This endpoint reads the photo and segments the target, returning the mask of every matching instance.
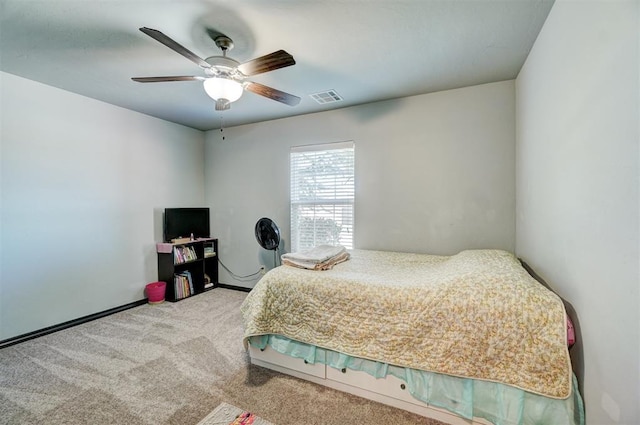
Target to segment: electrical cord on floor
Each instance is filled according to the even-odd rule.
[[[242,281],[243,280],[249,281],[257,279],[253,276],[257,276],[261,274],[262,270],[258,270],[257,272],[244,276],[240,276],[232,272],[221,260],[219,256],[218,257],[218,262],[234,279]]]

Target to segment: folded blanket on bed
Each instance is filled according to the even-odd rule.
[[[320,263],[325,261],[346,251],[344,246],[319,245],[309,250],[292,253],[287,253],[282,255],[282,260],[286,259],[314,263]]]
[[[348,252],[344,252],[336,256],[332,257],[325,261],[317,263],[313,262],[298,260],[283,258],[282,263],[289,266],[312,270],[328,270],[332,269],[335,265],[345,261],[350,258],[350,254]]]
[[[344,246],[319,245],[309,250],[293,253],[282,254],[281,259],[283,264],[295,267],[312,270],[328,270],[337,264],[349,259],[350,255],[346,250]]]

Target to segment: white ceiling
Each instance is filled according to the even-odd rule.
[[[196,129],[206,130],[309,113],[359,104],[516,78],[553,4],[553,0],[243,0],[134,0],[0,0],[0,70]],[[300,105],[293,107],[247,92],[227,111],[214,111],[214,102],[205,94],[200,81],[136,84],[130,77],[184,75],[205,75],[198,66],[138,30],[144,26],[157,29],[203,58],[221,54],[206,32],[211,30],[223,33],[233,39],[235,47],[228,55],[241,62],[282,49],[294,56],[297,65],[250,77],[255,81],[301,97]],[[320,106],[308,95],[330,89],[337,91],[345,101]]]

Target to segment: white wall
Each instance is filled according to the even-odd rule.
[[[291,146],[355,140],[356,169],[355,244],[357,248],[449,254],[471,248],[501,248],[511,251],[515,249],[515,119],[514,81],[502,82],[370,104],[268,122],[225,129],[223,141],[221,131],[207,132],[205,151],[206,202],[212,207],[212,233],[219,238],[220,258],[236,275],[246,275],[256,271],[260,263],[273,267],[273,256],[259,247],[254,236],[254,225],[263,215],[272,218],[280,227],[287,251],[289,247],[289,150]],[[242,286],[253,286],[257,280],[237,281],[221,269],[221,282]]]
[[[583,392],[589,424],[640,424],[640,308],[639,167],[640,108],[639,57],[640,19],[637,0],[625,1],[556,1],[538,38],[517,80],[517,253],[576,307],[582,330],[585,374]]]
[[[144,284],[157,280],[155,241],[162,238],[162,209],[171,206],[201,206],[204,201],[204,172],[203,167],[204,133],[110,105],[5,73],[0,73],[1,117],[0,159],[1,187],[0,340],[143,299]]]

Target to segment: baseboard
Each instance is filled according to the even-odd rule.
[[[145,304],[149,301],[145,298],[128,304],[116,307],[59,324],[48,327],[0,341],[0,349],[43,336],[49,334],[65,329],[88,322],[116,313]],[[250,292],[252,288],[219,283],[214,287],[241,291],[246,292]]]
[[[246,292],[250,292],[253,288],[248,287],[244,287],[226,284],[222,283],[218,283],[215,287],[217,288],[221,288],[235,290]]]
[[[89,315],[45,328],[21,335],[0,341],[0,349],[4,348],[39,337],[78,325],[92,321],[119,312],[142,305],[147,303],[147,298],[100,312]]]

